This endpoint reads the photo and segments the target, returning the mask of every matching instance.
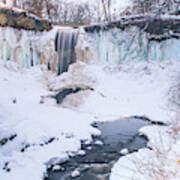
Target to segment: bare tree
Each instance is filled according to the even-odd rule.
[[[13,0],[13,7],[17,7],[17,1],[15,0]]]
[[[134,3],[134,9],[135,13],[152,13],[158,15],[164,14],[167,13],[171,13],[179,11],[180,1],[180,0],[135,0]]]
[[[31,13],[32,13],[40,17],[42,17],[43,11],[43,0],[27,0],[23,3],[23,7],[28,11]]]
[[[101,0],[102,5],[104,13],[105,19],[107,21],[111,21],[111,0]]]
[[[46,14],[48,19],[51,21],[54,19],[52,18],[58,16],[58,4],[52,3],[52,1],[50,0],[44,0],[44,5],[45,11],[46,13],[44,14]]]

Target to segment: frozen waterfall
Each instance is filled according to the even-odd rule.
[[[44,64],[51,70],[59,74],[67,71],[70,64],[74,63],[77,60],[83,61],[87,63],[109,65],[116,66],[122,62],[131,61],[151,61],[174,60],[180,60],[180,39],[176,38],[171,38],[159,41],[150,39],[150,35],[139,28],[134,26],[130,26],[123,30],[114,28],[104,31],[85,32],[82,27],[78,29],[70,28],[54,28],[52,31],[43,33],[39,32],[34,32],[14,29],[8,27],[0,28],[0,59],[17,62],[22,67],[28,68],[40,64]],[[55,46],[53,45],[55,40]]]
[[[180,60],[180,39],[171,38],[164,40],[150,40],[151,36],[147,33],[143,31],[139,28],[134,26],[130,26],[123,30],[117,28],[113,28],[106,31],[102,30],[98,32],[97,31],[85,33],[87,37],[85,38],[81,36],[78,45],[79,49],[83,49],[84,53],[88,49],[90,49],[91,55],[91,59],[88,59],[89,63],[98,64],[118,65],[122,62],[131,61],[151,61],[174,60]],[[82,39],[86,39],[86,42],[82,40]],[[80,56],[78,59],[82,59]]]
[[[3,28],[0,28],[0,59],[7,61],[13,61],[17,63],[22,67],[28,68],[40,64],[45,64],[48,68],[48,69],[60,74],[68,70],[68,66],[76,61],[75,47],[77,42],[78,36],[78,29],[68,28],[55,28],[51,31],[42,33],[43,32],[38,32],[19,30],[7,27]],[[55,41],[55,47],[54,44],[54,39]]]
[[[40,64],[40,53],[36,47],[36,41],[32,38],[36,36],[33,33],[33,32],[22,31],[11,28],[0,28],[0,57],[2,60],[13,61],[17,63],[22,67],[24,67],[28,68],[35,65]]]

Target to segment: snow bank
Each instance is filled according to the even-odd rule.
[[[179,162],[180,156],[180,142],[179,144],[180,136],[180,132],[179,130],[175,132],[174,129],[178,126],[167,127],[151,126],[143,127],[140,131],[140,133],[148,137],[149,141],[148,146],[153,150],[146,149],[142,149],[135,153],[126,156],[119,159],[119,161],[114,165],[110,179],[111,180],[118,180],[133,179],[144,180],[151,179],[155,180],[157,179],[176,180],[180,179],[180,166]]]
[[[168,61],[156,62],[150,61],[148,62],[135,62],[123,63],[115,68],[105,67],[104,66],[104,70],[101,66],[89,66],[93,69],[93,76],[96,77],[96,81],[95,92],[93,92],[86,98],[86,102],[80,107],[80,111],[96,115],[99,120],[103,120],[120,119],[120,118],[134,116],[134,115],[143,116],[147,117],[155,121],[160,121],[167,122],[174,116],[174,112],[172,110],[173,105],[169,101],[169,92],[171,88],[175,84],[178,77],[180,62],[176,61]]]
[[[1,137],[0,142],[5,142],[5,145],[1,144],[0,155],[1,160],[0,165],[0,176],[3,180],[16,179],[30,179],[37,180],[42,179],[48,164],[55,164],[68,159],[70,154],[78,154],[81,147],[81,140],[92,141],[91,134],[97,135],[101,133],[90,125],[94,121],[113,120],[136,115],[145,116],[155,121],[160,121],[169,122],[168,120],[174,117],[174,112],[168,107],[172,107],[169,101],[169,91],[176,83],[178,77],[180,62],[176,61],[148,62],[133,62],[123,63],[116,67],[86,65],[82,63],[76,63],[70,67],[70,71],[52,80],[53,76],[48,76],[51,78],[45,80],[45,74],[51,73],[44,70],[44,66],[37,66],[30,69],[21,69],[15,63],[3,61],[0,61],[0,80],[1,84],[0,89],[0,133]],[[61,88],[72,83],[72,78],[74,84],[80,83],[92,86],[94,91],[90,92],[83,103],[81,102],[73,111],[69,109],[64,109],[60,106],[50,103],[40,104],[41,96],[51,94],[48,87],[51,87],[53,91],[57,91]],[[134,171],[134,168],[139,167],[140,163],[134,164],[129,157],[135,158],[136,161],[139,157],[143,157],[145,164],[152,160],[155,165],[159,165],[159,160],[156,161],[156,151],[151,151],[147,149],[143,149],[136,153],[122,158],[113,168],[111,179],[116,179],[120,180],[117,174],[127,175],[127,169],[122,167],[128,167]],[[176,164],[178,160],[177,156],[172,155],[172,161],[167,161],[165,166],[170,166],[169,162],[173,164],[172,172],[178,168]],[[166,140],[162,147],[169,143],[169,139],[165,135],[168,129],[164,128],[161,133]],[[144,130],[151,134],[155,132],[154,127]],[[174,143],[173,150],[179,147],[178,143]],[[138,171],[135,177],[142,177]],[[149,141],[151,147],[155,140]],[[173,151],[168,156],[169,160]],[[69,103],[73,100],[70,97]],[[79,96],[74,96],[74,98],[79,98]],[[49,86],[43,82],[49,83]]]

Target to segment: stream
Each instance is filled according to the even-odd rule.
[[[138,149],[146,147],[147,141],[145,138],[138,135],[138,130],[142,127],[150,124],[151,123],[138,119],[132,119],[130,120],[119,120],[111,122],[102,122],[94,123],[93,126],[98,128],[102,132],[101,136],[94,137],[92,143],[87,145],[82,142],[82,148],[86,153],[85,155],[81,155],[71,158],[67,162],[60,164],[61,169],[52,171],[52,169],[48,171],[48,176],[43,180],[108,180],[110,175],[111,169],[114,164],[123,154],[119,153],[123,149],[128,149],[128,154],[137,151]]]

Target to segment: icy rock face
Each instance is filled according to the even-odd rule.
[[[128,26],[125,30],[117,29],[119,28],[110,29],[106,31],[98,31],[100,32],[95,31],[90,33],[81,33],[79,37],[77,55],[79,60],[95,64],[100,64],[117,65],[124,61],[147,61],[152,60],[156,61],[167,60],[178,60],[180,57],[180,40],[178,39],[172,38],[160,40],[152,40],[150,35],[146,32],[138,27],[132,26]]]
[[[38,32],[19,30],[13,28],[7,27],[3,27],[5,28],[0,28],[0,57],[2,60],[9,61],[13,61],[17,63],[22,67],[29,68],[30,66],[34,66],[40,64],[45,64],[51,66],[52,70],[56,71],[56,61],[57,57],[55,52],[54,49],[54,38],[55,34],[54,31],[41,33],[43,32]]]
[[[30,65],[30,42],[27,38],[26,32],[20,31],[14,29],[8,28],[0,28],[0,50],[1,48],[0,54],[0,58],[4,60],[7,60],[16,62],[22,66],[27,67],[31,66]]]

